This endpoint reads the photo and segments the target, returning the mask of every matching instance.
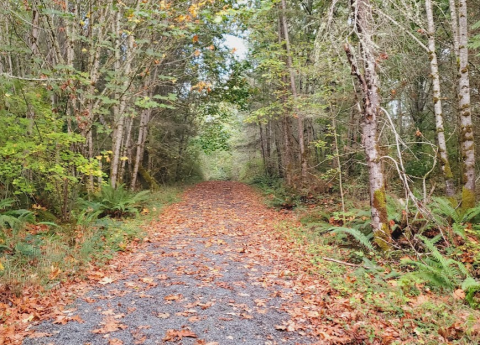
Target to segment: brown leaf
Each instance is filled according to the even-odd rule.
[[[164,297],[164,300],[169,301],[176,301],[184,297],[183,296],[182,294],[178,294],[176,295],[169,295]]]
[[[36,332],[32,333],[29,337],[30,338],[34,338],[34,339],[38,338],[49,337],[53,335],[54,334],[43,332]]]
[[[122,345],[124,344],[123,341],[117,338],[112,338],[110,339],[109,340],[109,345]]]
[[[108,316],[100,323],[103,324],[103,327],[96,329],[91,332],[99,334],[104,334],[127,328],[127,326],[118,322],[114,317]]]
[[[185,337],[193,338],[197,338],[196,334],[187,329],[177,330],[175,330],[171,329],[167,331],[166,335],[163,339],[163,341],[180,341]]]
[[[462,289],[458,289],[454,291],[453,296],[456,299],[462,300],[465,299],[466,294],[465,293]]]
[[[158,313],[156,316],[160,318],[165,319],[170,317],[170,314],[168,313]]]

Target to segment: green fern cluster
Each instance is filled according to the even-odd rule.
[[[371,232],[367,234],[362,233],[360,230],[354,228],[338,227],[333,227],[335,228],[330,228],[331,232],[332,233],[336,234],[340,233],[344,233],[350,235],[360,244],[367,249],[374,252],[374,248],[371,242],[371,241],[373,237],[373,232]]]
[[[435,240],[430,240],[423,236],[417,235],[418,238],[422,240],[426,248],[429,252],[427,257],[424,258],[422,262],[409,259],[402,260],[402,265],[414,266],[418,270],[408,273],[401,278],[404,280],[413,279],[428,283],[433,287],[440,288],[453,289],[462,285],[470,277],[467,268],[460,262],[442,255],[435,245]],[[440,237],[435,238],[439,239]]]
[[[147,202],[149,195],[149,191],[142,191],[138,193],[133,193],[127,190],[123,184],[122,184],[113,189],[110,185],[103,186],[99,194],[95,196],[93,200],[80,199],[82,210],[78,218],[79,223],[89,223],[99,218],[110,216],[115,218],[119,218],[127,216],[137,216],[139,212],[137,211]]]
[[[443,198],[438,197],[433,199],[433,203],[431,209],[436,224],[430,224],[430,226],[437,226],[446,227],[451,226],[454,233],[460,236],[464,239],[466,239],[465,228],[465,224],[471,221],[475,218],[480,214],[480,204],[473,208],[466,210],[466,211],[459,208],[458,209],[453,206],[450,200]]]
[[[0,201],[0,229],[12,229],[17,232],[25,223],[30,222],[34,222],[35,218],[32,212],[24,209],[14,210],[6,210],[13,205],[15,201],[12,199],[5,199]]]

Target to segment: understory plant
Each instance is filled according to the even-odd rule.
[[[79,199],[82,210],[78,218],[79,222],[89,222],[93,220],[107,216],[118,218],[133,216],[138,216],[139,212],[139,209],[143,207],[147,201],[150,193],[149,191],[143,191],[136,193],[130,192],[122,183],[115,188],[108,185],[103,186],[99,193],[92,198],[92,200],[83,199]]]

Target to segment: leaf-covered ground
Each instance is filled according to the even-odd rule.
[[[415,344],[416,334],[415,327],[397,318],[390,318],[374,305],[367,308],[354,307],[352,300],[365,300],[359,292],[341,293],[334,283],[326,281],[322,276],[328,276],[306,251],[308,246],[294,241],[279,229],[299,226],[291,213],[274,211],[265,207],[256,192],[243,184],[231,182],[204,182],[185,192],[183,201],[167,208],[158,219],[148,224],[148,236],[141,245],[133,246],[129,252],[120,254],[102,270],[91,270],[87,282],[80,281],[61,288],[42,299],[30,292],[14,305],[24,305],[24,310],[5,310],[20,321],[2,328],[4,343],[45,344],[180,344],[378,344],[402,343]],[[353,279],[346,273],[345,282]],[[443,339],[438,334],[432,339]],[[427,314],[420,317],[431,319]]]

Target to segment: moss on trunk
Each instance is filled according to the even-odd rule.
[[[383,187],[374,191],[373,200],[372,206],[373,206],[377,213],[379,218],[379,227],[374,230],[374,239],[375,243],[379,246],[382,251],[389,251],[391,248],[391,230],[389,225],[388,218],[386,200],[386,193]]]
[[[159,186],[156,180],[152,177],[148,171],[143,168],[144,167],[140,165],[138,170],[143,179],[149,184],[150,189],[154,190],[158,190],[159,188]]]
[[[464,212],[469,209],[475,207],[475,193],[472,191],[464,187],[463,186],[462,193],[462,202],[461,207],[463,212]]]

